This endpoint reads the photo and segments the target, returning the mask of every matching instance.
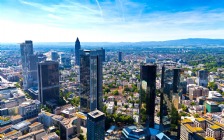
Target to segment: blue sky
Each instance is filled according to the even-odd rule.
[[[74,42],[77,36],[80,38],[80,41],[89,42],[125,42],[148,41],[157,41],[187,38],[224,38],[224,0],[0,0],[0,29],[1,35],[0,42],[22,42],[28,39],[38,42]]]

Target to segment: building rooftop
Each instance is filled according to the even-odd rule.
[[[19,137],[18,136],[18,140],[22,140],[26,138],[28,138],[33,135],[36,135],[42,133],[46,134],[44,129],[42,129],[32,132],[25,134],[27,135],[23,135]]]
[[[22,128],[30,125],[30,122],[29,122],[25,120],[26,121],[23,121],[12,126],[12,128],[18,130],[22,129]]]
[[[216,125],[212,125],[210,128],[214,130],[221,128],[220,126]]]
[[[211,137],[205,137],[205,140],[217,140],[215,138]]]
[[[14,131],[11,131],[5,134],[4,136],[7,137],[12,135],[18,132],[17,130],[12,130]]]
[[[42,140],[52,140],[50,139],[59,140],[60,139],[58,135],[54,132],[53,133],[49,133],[49,134],[42,137]]]
[[[98,110],[95,110],[93,111],[89,113],[88,113],[91,117],[96,118],[101,116],[105,114],[104,113]]]
[[[200,122],[205,121],[207,121],[203,118],[196,118],[196,120]]]
[[[30,127],[34,127],[41,124],[40,122],[35,122],[31,124]]]
[[[182,120],[182,123],[191,123],[193,122],[189,119],[186,118]]]
[[[21,115],[17,115],[15,116],[11,116],[11,117],[12,122],[13,120],[22,119],[22,116]]]

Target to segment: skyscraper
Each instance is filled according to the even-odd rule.
[[[78,36],[75,43],[75,56],[76,60],[75,58],[76,61],[76,65],[80,65],[80,58],[79,51],[81,48],[80,42],[78,38]]]
[[[102,111],[102,100],[103,102],[102,95],[102,57],[100,51],[100,50],[93,51],[85,50],[80,50],[80,107],[82,111],[88,112],[97,109]]]
[[[98,110],[95,110],[87,114],[87,140],[104,140],[105,134],[105,117],[104,113]]]
[[[121,62],[122,60],[122,52],[119,52],[118,55],[118,62]]]
[[[161,81],[161,88],[164,88],[164,79],[165,69],[165,65],[162,66]]]
[[[39,63],[38,64],[38,80],[39,94],[38,98],[41,103],[44,104],[49,100],[54,99],[58,101],[59,97],[59,87],[60,89],[59,80],[59,66],[58,62],[54,61],[44,61]]]
[[[51,53],[51,60],[56,61],[57,61],[58,57],[58,53],[54,51],[52,52]]]
[[[208,83],[208,71],[206,70],[199,70],[198,73],[198,85],[201,86],[207,87]]]
[[[24,90],[26,90],[31,87],[34,86],[34,83],[37,79],[37,56],[33,54],[33,45],[32,41],[28,40],[30,41],[25,41],[25,43],[21,43],[20,45],[22,68],[23,82],[23,86]]]
[[[179,88],[180,80],[180,69],[178,68],[174,68],[173,71],[173,93],[177,93]]]
[[[102,56],[102,62],[105,62],[105,49],[101,48]]]
[[[140,72],[141,80],[141,90],[142,94],[147,94],[145,95],[146,99],[146,114],[147,118],[146,123],[147,127],[154,127],[154,115],[155,107],[156,89],[156,72],[157,66],[154,64],[150,64],[146,65],[142,65],[141,68],[141,74]]]

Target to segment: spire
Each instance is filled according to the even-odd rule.
[[[77,36],[76,42],[80,42],[78,37]]]

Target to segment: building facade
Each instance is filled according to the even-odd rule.
[[[105,134],[105,117],[104,113],[98,110],[95,110],[87,114],[87,139],[90,140],[104,140]]]
[[[146,99],[146,107],[147,121],[146,123],[148,127],[154,127],[154,117],[155,107],[156,89],[156,74],[157,66],[153,64],[148,64],[150,65],[142,65],[141,68],[140,76],[141,78],[141,89],[142,95],[145,94]]]
[[[35,86],[35,82],[37,81],[37,56],[33,54],[33,45],[32,41],[28,40],[30,41],[25,41],[25,43],[21,43],[20,46],[21,57],[22,67],[23,82],[23,86],[24,90],[26,90],[31,87],[34,86]]]
[[[122,60],[122,52],[118,52],[118,62],[121,62]]]
[[[198,85],[201,86],[207,87],[208,83],[208,71],[206,70],[199,70],[198,73]]]
[[[103,100],[102,95],[102,62],[100,50],[93,51],[85,50],[80,50],[80,107],[82,111],[87,112],[97,109],[102,111],[102,104]]]
[[[44,61],[39,63],[38,64],[38,82],[39,92],[38,97],[39,101],[44,104],[49,100],[54,99],[58,101],[59,97],[59,87],[60,89],[59,80],[59,66],[58,62],[52,61]]]
[[[75,59],[76,65],[80,65],[80,58],[79,51],[81,48],[80,42],[78,38],[78,36],[75,43]]]

